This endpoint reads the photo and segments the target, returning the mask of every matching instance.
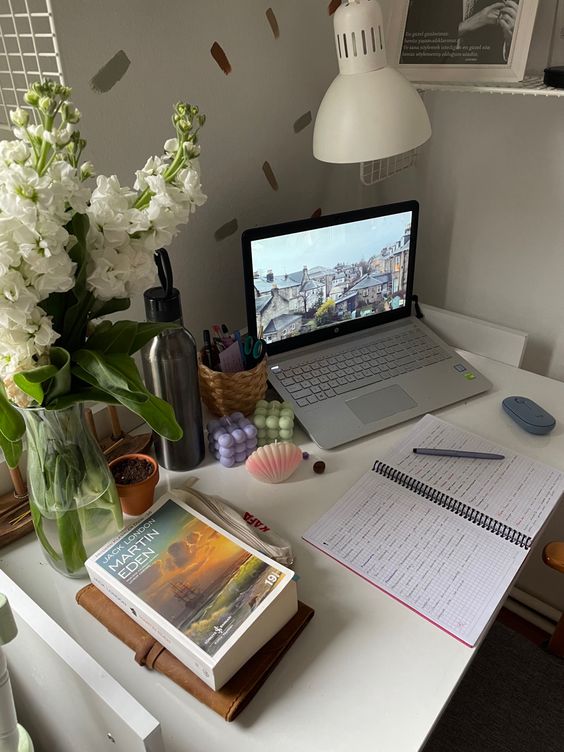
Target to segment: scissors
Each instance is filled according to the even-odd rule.
[[[243,340],[243,355],[245,368],[250,369],[257,365],[262,359],[266,350],[266,344],[263,338],[256,338],[251,335],[246,335]]]

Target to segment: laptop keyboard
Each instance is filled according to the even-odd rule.
[[[353,347],[332,353],[330,357],[313,356],[288,366],[274,366],[277,377],[299,406],[313,404],[350,391],[387,380],[449,358],[451,354],[444,350],[417,327],[406,327],[400,334],[396,332],[387,337],[379,338],[376,342],[360,347]]]

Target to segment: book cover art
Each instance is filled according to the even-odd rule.
[[[211,657],[216,653],[284,578],[284,573],[244,548],[206,523],[172,500],[168,500],[150,516],[131,529],[96,559],[96,563],[115,579],[163,617]]]

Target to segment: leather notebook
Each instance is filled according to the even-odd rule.
[[[149,669],[156,670],[167,676],[201,702],[205,704],[228,721],[232,721],[251,700],[278,662],[313,616],[314,609],[298,601],[298,610],[294,617],[269,641],[219,690],[215,692],[91,583],[76,593],[76,601],[88,611],[114,635],[134,651],[136,662]]]

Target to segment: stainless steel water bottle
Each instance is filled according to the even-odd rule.
[[[172,272],[167,252],[162,249],[155,254],[161,286],[148,289],[144,293],[146,316],[148,321],[177,323],[177,327],[165,330],[144,346],[141,353],[145,382],[149,391],[166,401],[173,407],[176,418],[183,430],[183,437],[178,441],[170,441],[155,434],[154,443],[157,460],[164,468],[177,471],[189,470],[197,466],[204,458],[205,450],[198,379],[197,346],[191,333],[183,326],[180,293],[173,285]]]

